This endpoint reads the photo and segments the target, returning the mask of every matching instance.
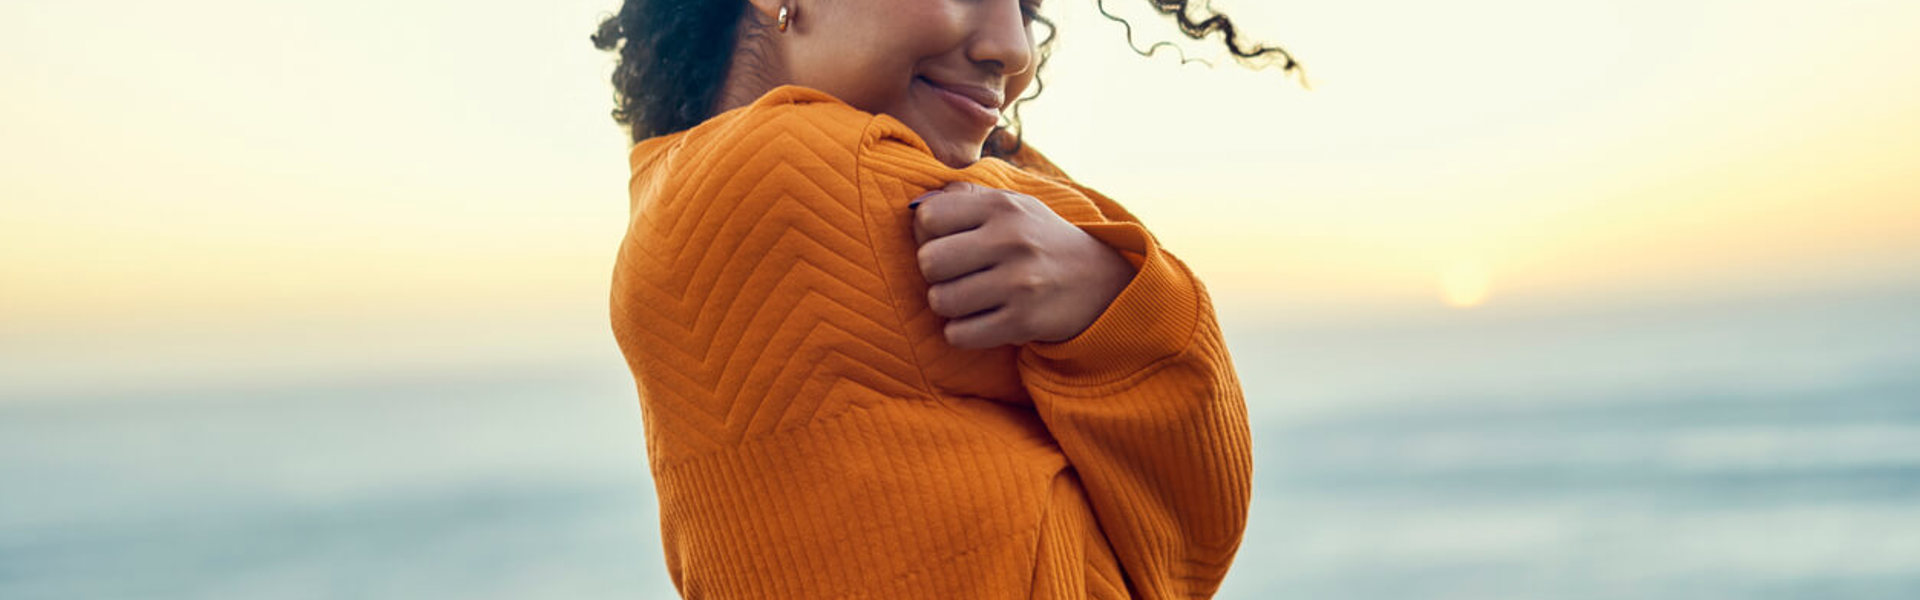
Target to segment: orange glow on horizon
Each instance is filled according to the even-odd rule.
[[[1081,4],[1048,4],[1062,36],[1041,97],[1022,110],[1031,142],[1079,180],[1123,203],[1202,276],[1220,301],[1258,308],[1288,301],[1320,305],[1431,304],[1437,289],[1448,306],[1485,306],[1497,271],[1501,307],[1546,294],[1603,300],[1656,279],[1680,287],[1739,277],[1776,286],[1817,285],[1807,272],[1908,280],[1920,267],[1920,182],[1909,173],[1920,148],[1920,73],[1901,62],[1915,53],[1920,3],[1674,2],[1629,0],[1572,4],[1503,0],[1442,3],[1246,3],[1226,8],[1247,37],[1284,45],[1307,66],[1311,92],[1278,72],[1202,67],[1128,53],[1122,29]],[[9,110],[0,115],[0,246],[0,324],[145,318],[215,319],[234,311],[300,317],[318,305],[368,313],[453,302],[478,315],[512,306],[556,306],[599,297],[626,214],[625,136],[608,118],[610,57],[583,41],[612,0],[497,5],[451,21],[437,5],[379,5],[380,19],[368,19],[364,2],[267,4],[209,0],[192,12],[141,2],[0,4],[0,50],[13,59]],[[1146,41],[1178,37],[1145,3],[1111,3]],[[1481,267],[1431,262],[1469,246]],[[1189,44],[1194,56],[1217,58],[1218,40]],[[302,27],[252,27],[219,15]]]
[[[1440,276],[1441,298],[1450,306],[1457,308],[1470,308],[1481,305],[1489,296],[1491,280],[1487,269],[1483,264],[1476,261],[1463,261],[1451,264],[1441,271]]]

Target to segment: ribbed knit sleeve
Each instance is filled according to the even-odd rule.
[[[1210,597],[1220,584],[1243,538],[1251,492],[1251,444],[1244,397],[1205,288],[1184,264],[1164,249],[1133,217],[1107,199],[1093,195],[1105,213],[1126,221],[1077,224],[1085,231],[1118,250],[1138,267],[1137,275],[1090,328],[1068,341],[1024,345],[1018,364],[1038,412],[1083,481],[1096,514],[1136,592],[1146,598]]]
[[[637,382],[668,574],[681,594],[690,599],[827,598],[1117,598],[1128,583],[1145,598],[1203,595],[1214,590],[1239,541],[1247,500],[1247,435],[1243,405],[1203,288],[1125,210],[1057,175],[1034,175],[996,159],[953,170],[938,161],[909,128],[890,116],[864,113],[815,90],[785,85],[686,131],[646,140],[630,152],[632,217],[615,262],[610,300],[612,332]],[[927,307],[907,201],[953,180],[1029,193],[1138,264],[1136,278],[1090,330],[1062,343],[964,350],[945,343],[941,318]]]

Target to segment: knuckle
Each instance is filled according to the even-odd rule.
[[[937,256],[930,250],[930,246],[922,246],[916,253],[916,262],[923,276],[933,272],[938,265]]]
[[[1015,283],[1016,289],[1026,294],[1030,295],[1039,293],[1043,291],[1048,287],[1050,283],[1049,279],[1039,273],[1030,272],[1022,274],[1016,278]]]
[[[1011,249],[1010,250],[1020,256],[1027,257],[1038,255],[1041,249],[1041,242],[1038,237],[1028,232],[1023,231],[1017,235],[1013,236]]]
[[[1024,240],[1019,236],[1007,235],[1007,236],[994,236],[987,245],[990,252],[1000,256],[1016,256],[1024,254],[1028,250],[1025,246]]]
[[[998,212],[1005,214],[1018,212],[1020,208],[1017,199],[1013,194],[1003,191],[998,191],[998,193],[992,194],[990,204],[991,208]]]
[[[923,201],[919,208],[915,210],[912,217],[914,226],[920,229],[926,229],[930,228],[931,222],[931,215],[934,213],[933,204]]]
[[[950,345],[963,348],[969,347],[970,340],[966,334],[965,330],[956,323],[949,322],[945,327],[943,331],[944,336]]]
[[[949,293],[940,287],[934,287],[928,289],[927,296],[928,304],[931,310],[937,314],[944,316],[951,316],[951,307],[949,306],[952,301]]]
[[[997,228],[994,234],[987,243],[989,249],[1000,256],[1015,257],[1031,256],[1037,252],[1036,243],[1033,237],[1016,228]]]

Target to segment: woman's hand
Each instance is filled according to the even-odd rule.
[[[929,284],[928,303],[934,312],[949,319],[944,332],[949,343],[960,348],[983,348],[1034,341],[1053,342],[1069,340],[1089,327],[1130,282],[1136,269],[1125,257],[1065,220],[1034,197],[958,181],[924,195],[911,204],[920,270]]]

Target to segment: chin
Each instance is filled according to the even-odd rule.
[[[983,146],[978,144],[963,144],[948,142],[938,142],[928,144],[935,158],[952,168],[959,169],[964,168],[980,160]]]

